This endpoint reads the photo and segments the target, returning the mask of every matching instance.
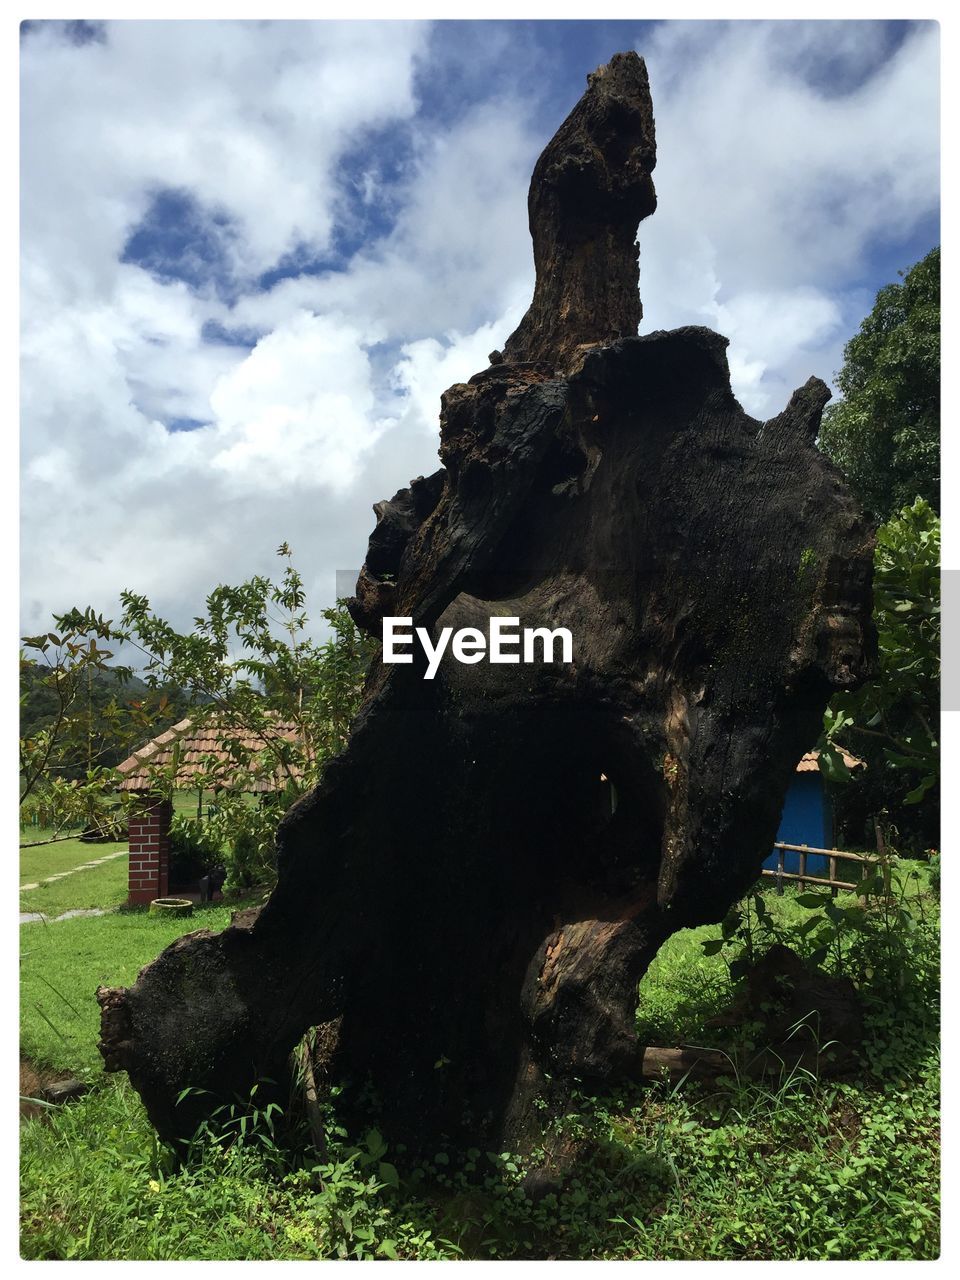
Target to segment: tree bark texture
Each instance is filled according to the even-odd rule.
[[[220,1098],[283,1074],[286,1057],[306,1028],[341,1018],[334,1072],[379,1096],[387,1139],[427,1150],[444,1135],[528,1147],[539,1124],[538,1094],[559,1102],[566,1081],[641,1072],[635,1025],[638,982],[663,941],[675,930],[718,920],[759,876],[797,760],[814,744],[828,697],[868,675],[874,641],[870,622],[872,535],[837,472],[814,445],[827,388],[811,378],[769,422],[749,418],[732,395],[723,337],[701,327],[638,336],[636,222],[653,209],[654,122],[643,60],[623,53],[600,71],[536,165],[529,200],[538,277],[533,305],[495,363],[442,396],[440,470],[376,506],[377,523],[351,608],[357,622],[378,636],[384,615],[409,617],[425,628],[489,628],[492,615],[519,618],[521,626],[570,629],[574,662],[463,665],[447,654],[431,681],[416,645],[413,665],[374,664],[349,746],[280,826],[278,885],[263,910],[216,935],[201,931],[173,944],[126,990],[102,990],[102,1050],[109,1070],[126,1069],[163,1137],[184,1136]],[[176,1100],[188,1086],[211,1091]]]

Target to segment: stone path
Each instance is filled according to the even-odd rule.
[[[51,923],[76,917],[99,916],[107,913],[107,909],[97,908],[90,909],[72,909],[52,919],[39,912],[25,913],[20,913],[19,924],[38,922]]]
[[[78,872],[91,869],[117,858],[127,856],[128,850],[122,849],[89,861],[63,872],[47,877],[40,881],[19,885],[19,892],[35,890],[42,884],[48,884],[61,880]],[[38,922],[54,922],[79,916],[93,916],[105,914],[104,909],[97,908],[75,909],[69,910],[52,919],[41,912],[20,912],[20,924]]]
[[[19,886],[19,892],[29,891],[39,888],[41,884],[49,884],[63,879],[80,871],[92,869],[102,864],[119,857],[127,856],[129,850],[123,849],[89,861],[63,872],[45,878],[38,882],[27,883]]]

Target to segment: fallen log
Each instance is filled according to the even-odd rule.
[[[640,1074],[644,1079],[661,1080],[666,1076],[674,1083],[687,1078],[700,1079],[735,1074],[736,1064],[728,1054],[718,1050],[689,1047],[670,1048],[647,1046],[640,1051]]]
[[[651,1080],[669,1079],[672,1084],[687,1080],[715,1080],[720,1077],[743,1079],[754,1079],[770,1075],[781,1077],[800,1071],[816,1077],[829,1076],[848,1067],[850,1059],[846,1052],[836,1053],[828,1046],[818,1049],[782,1046],[778,1049],[769,1048],[747,1055],[687,1046],[668,1048],[648,1046],[641,1051],[639,1074],[641,1078]]]

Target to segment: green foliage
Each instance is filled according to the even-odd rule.
[[[275,844],[277,827],[286,809],[299,793],[297,787],[288,787],[282,794],[262,796],[258,804],[249,804],[242,794],[222,792],[214,811],[206,820],[207,828],[223,850],[222,861],[227,870],[229,887],[244,890],[271,880],[276,872],[276,855]]]
[[[619,1223],[633,1229],[632,1256],[680,1259],[906,1259],[938,1256],[936,1066],[928,1056],[913,1082],[891,1077],[871,1088],[844,1083],[830,1084],[798,1071],[768,1085],[731,1076],[707,1093],[664,1085],[650,1094],[637,1118],[637,1139],[659,1143],[675,1180],[652,1211],[631,1205],[619,1214]]]
[[[133,676],[130,667],[110,664],[115,652],[104,644],[121,644],[126,636],[109,620],[89,609],[54,616],[56,631],[21,638],[20,675],[20,789],[21,823],[51,828],[48,837],[76,828],[89,828],[119,839],[126,824],[125,809],[112,794],[113,767],[139,745],[147,734],[160,731],[178,718],[180,692],[167,686],[151,691]]]
[[[878,635],[878,669],[876,677],[857,691],[837,694],[825,714],[820,765],[830,781],[845,781],[847,772],[837,747],[843,746],[868,760],[862,784],[870,794],[874,814],[884,807],[904,832],[913,827],[921,844],[936,837],[938,810],[940,666],[940,521],[929,504],[920,498],[880,528],[877,535],[874,572],[874,619]],[[904,808],[923,803],[925,812],[914,822]]]
[[[917,941],[923,935],[919,952],[924,956],[935,954],[934,924],[924,902],[922,873],[911,863],[885,857],[874,864],[863,864],[863,873],[852,891],[834,898],[828,890],[805,891],[792,898],[792,903],[803,912],[776,910],[771,896],[756,890],[728,913],[721,925],[720,937],[701,942],[704,956],[723,955],[732,982],[738,982],[774,943],[787,946],[812,964],[849,977],[860,988],[868,988],[874,997],[881,992],[895,999],[907,981],[906,968],[916,963]]]
[[[416,1177],[386,1181],[365,1139],[355,1146],[333,1139],[328,1159],[281,1172],[265,1125],[228,1144],[211,1137],[178,1170],[156,1142],[129,1085],[111,1085],[44,1121],[28,1121],[22,1135],[22,1253],[28,1258],[163,1259],[511,1259],[902,1259],[934,1257],[938,1247],[937,1197],[936,1064],[926,1055],[909,1080],[890,1072],[868,1087],[792,1075],[768,1085],[734,1078],[708,1091],[663,1085],[613,1098],[583,1094],[570,1121],[587,1153],[561,1189],[534,1203],[522,1191],[523,1162],[505,1153],[465,1152],[487,1170],[478,1176],[451,1162],[446,1186],[424,1195]]]
[[[169,838],[169,871],[171,884],[185,885],[203,876],[213,867],[222,862],[220,840],[201,819],[178,813],[171,820]]]
[[[583,1085],[544,1140],[575,1143],[580,1154],[560,1186],[534,1201],[523,1190],[530,1163],[511,1152],[446,1148],[414,1167],[402,1149],[391,1150],[376,1127],[350,1137],[335,1119],[336,1085],[325,1099],[325,1151],[310,1150],[291,1108],[268,1102],[259,1090],[220,1108],[180,1163],[159,1143],[126,1079],[97,1077],[90,1095],[22,1125],[22,1253],[27,1258],[126,1259],[917,1259],[937,1257],[939,1150],[935,901],[926,896],[923,871],[901,865],[895,872],[894,901],[918,923],[904,938],[902,977],[895,990],[864,976],[867,1039],[858,1075],[827,1081],[801,1069],[758,1080],[732,1073],[709,1084],[632,1084],[611,1095]],[[29,998],[45,992],[49,1011],[64,1010],[63,1031],[77,1029],[64,998],[87,1019],[78,1042],[93,1046],[96,1008],[91,994],[98,981],[130,981],[140,964],[184,928],[184,921],[160,923],[144,914],[71,922],[23,935],[50,948],[29,960]],[[734,990],[721,954],[698,959],[703,939],[723,940],[720,928],[712,926],[673,935],[642,982],[640,1033],[648,1043],[715,1043],[731,1032],[707,1024],[730,1000]],[[794,932],[812,912],[790,893],[764,903],[777,928]],[[229,912],[210,907],[200,923],[221,928]],[[37,961],[44,958],[43,975],[60,996],[37,982]]]
[[[930,860],[930,885],[931,891],[939,899],[941,886],[940,877],[940,856],[938,852]]]
[[[45,818],[61,829],[76,825],[98,825],[109,830],[112,821],[103,797],[104,760],[122,740],[124,715],[114,699],[94,698],[94,691],[102,692],[102,682],[94,679],[109,671],[120,686],[130,674],[129,669],[107,666],[114,653],[104,645],[118,639],[111,622],[90,610],[55,616],[56,631],[22,638],[20,662],[22,727],[20,742],[20,805],[42,804]]]
[[[147,598],[123,591],[123,626],[145,656],[144,677],[148,683],[174,681],[192,694],[201,714],[207,713],[238,733],[252,733],[258,740],[255,750],[245,752],[237,745],[235,756],[263,776],[279,775],[301,790],[313,784],[325,760],[343,748],[374,645],[357,631],[342,603],[321,613],[333,635],[321,645],[308,638],[303,580],[290,562],[291,551],[284,542],[277,553],[287,561],[279,584],[259,575],[236,587],[219,585],[206,598],[206,614],[195,617],[193,631],[182,635],[151,610]],[[294,724],[298,732],[293,742],[276,730],[276,723]]]
[[[205,821],[224,853],[231,885],[245,887],[273,876],[275,829],[288,805],[315,785],[327,761],[344,748],[374,645],[356,629],[342,602],[322,613],[331,635],[321,644],[310,639],[303,581],[291,562],[291,550],[285,542],[277,553],[286,562],[279,584],[259,575],[236,587],[220,585],[207,596],[206,613],[195,618],[192,632],[181,634],[151,610],[148,599],[128,591],[122,593],[124,631],[144,656],[143,678],[150,686],[174,683],[188,692],[195,703],[190,717],[197,723],[214,720],[220,731],[220,747],[231,758],[230,775],[268,783],[278,789],[256,807],[248,804],[235,782],[218,792],[215,810]],[[223,785],[223,762],[217,754],[195,781],[200,788]]]
[[[836,380],[845,398],[825,411],[819,440],[820,446],[839,466],[864,507],[878,519],[886,519],[920,496],[939,511],[940,455],[940,251],[937,247],[905,274],[902,283],[888,285],[879,291],[874,308],[845,348],[845,363]]]
[[[41,689],[48,703],[33,732],[20,741],[24,801],[42,792],[45,818],[53,816],[59,827],[92,822],[116,832],[124,819],[114,794],[117,778],[110,766],[142,744],[145,738],[187,711],[196,725],[214,721],[220,730],[219,751],[211,752],[193,784],[202,790],[222,787],[204,839],[222,849],[232,885],[244,887],[274,874],[274,833],[285,808],[316,783],[326,762],[344,748],[375,644],[357,630],[342,603],[321,613],[330,635],[322,643],[309,639],[304,586],[286,542],[277,551],[285,563],[279,583],[259,575],[238,586],[219,585],[207,596],[205,613],[195,618],[192,631],[182,634],[151,609],[148,598],[124,590],[119,625],[87,609],[56,618],[59,634],[23,638],[27,698]],[[121,704],[91,691],[130,682],[133,668],[109,665],[114,652],[103,647],[104,640],[141,654],[138,688],[147,693]],[[175,782],[175,764],[167,768],[144,766],[159,793],[169,793]],[[249,804],[241,793],[266,780],[275,793],[258,808]]]
[[[23,1203],[21,1248],[24,1258],[151,1260],[410,1258],[429,1259],[457,1256],[456,1246],[433,1238],[426,1206],[408,1201],[400,1206],[390,1165],[371,1150],[372,1134],[353,1149],[333,1136],[330,1159],[289,1170],[284,1165],[274,1138],[282,1116],[277,1108],[258,1107],[254,1099],[228,1106],[221,1114],[222,1127],[211,1126],[198,1136],[186,1162],[180,1166],[155,1139],[142,1108],[128,1084],[111,1084],[43,1121],[27,1122],[22,1150]]]

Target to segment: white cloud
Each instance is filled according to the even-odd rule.
[[[803,360],[816,362],[828,344],[841,330],[841,311],[837,302],[814,288],[799,287],[791,290],[745,291],[734,294],[728,303],[715,302],[705,309],[709,325],[731,339],[728,354],[734,388],[747,411],[759,418],[773,416],[781,410],[790,391],[783,374],[785,368]],[[833,370],[825,369],[828,378]]]
[[[407,411],[417,428],[435,435],[441,394],[457,382],[465,382],[475,373],[487,366],[489,354],[515,329],[525,311],[528,299],[524,298],[495,321],[481,326],[471,334],[463,335],[453,331],[444,336],[444,341],[428,338],[406,344],[394,369],[394,384],[407,398]]]
[[[869,251],[881,240],[907,234],[936,208],[938,188],[938,35],[934,25],[915,30],[887,62],[849,93],[838,92],[839,85],[865,73],[881,51],[882,26],[868,23],[670,23],[659,26],[644,49],[655,101],[658,142],[658,213],[641,225],[641,289],[645,310],[644,329],[675,327],[697,314],[729,336],[734,386],[748,411],[762,415],[780,410],[785,392],[814,372],[828,379],[840,367],[845,315],[837,299],[863,274]]]
[[[403,23],[129,23],[111,24],[107,44],[71,45],[53,24],[32,31],[23,44],[22,571],[25,625],[42,625],[52,609],[87,600],[109,610],[123,584],[145,590],[187,622],[211,583],[270,569],[269,552],[285,536],[309,549],[319,540],[311,527],[325,516],[316,496],[344,491],[385,423],[375,415],[366,347],[369,330],[284,309],[254,352],[200,341],[204,320],[230,320],[225,305],[178,282],[163,284],[119,258],[128,237],[159,187],[184,187],[200,202],[226,210],[237,233],[232,249],[241,276],[254,277],[304,241],[318,250],[328,243],[340,194],[336,158],[368,128],[412,115],[415,60],[425,47],[426,27]],[[196,432],[169,434],[157,419],[191,418],[212,424]],[[351,540],[359,549],[371,515],[359,507]],[[290,502],[290,487],[313,493],[300,511]],[[332,545],[349,523],[338,510]],[[349,541],[338,558],[356,563]],[[316,574],[333,580],[330,564]]]
[[[336,491],[347,490],[357,477],[361,456],[371,449],[389,422],[375,420],[369,360],[356,332],[336,319],[300,312],[258,343],[247,359],[219,379],[209,398],[216,426],[178,437],[196,450],[196,461],[204,462],[226,478],[228,491],[254,495],[263,488],[286,488],[293,491],[318,484]]]
[[[513,98],[481,105],[464,119],[448,126],[416,127],[413,139],[415,158],[410,172],[395,196],[401,203],[396,223],[385,237],[360,250],[345,271],[280,281],[269,293],[252,293],[240,300],[231,313],[235,322],[259,327],[277,324],[292,308],[307,307],[322,311],[334,310],[362,323],[373,317],[393,336],[413,340],[454,330],[465,332],[508,312],[522,293],[526,307],[533,285],[532,255],[527,227],[526,200],[530,172],[542,142],[531,129],[529,108]]]
[[[464,28],[464,39],[487,43],[477,57],[467,47],[445,93],[465,92],[449,115],[417,98],[436,89],[428,27],[404,23],[133,23],[111,24],[106,44],[71,45],[51,26],[29,34],[23,44],[23,445],[23,626],[39,630],[54,609],[89,602],[110,613],[122,585],[142,591],[186,626],[212,584],[275,571],[274,547],[290,540],[315,600],[331,601],[334,570],[359,566],[373,521],[370,506],[421,473],[435,470],[440,392],[483,367],[523,314],[534,285],[525,198],[532,164],[557,121],[537,118],[548,59],[535,60],[537,31],[493,24]],[[665,24],[646,46],[658,122],[660,210],[640,226],[643,330],[702,322],[729,334],[734,386],[749,411],[768,417],[811,372],[830,376],[864,303],[862,276],[872,242],[906,234],[933,205],[937,184],[936,32],[917,30],[883,68],[846,96],[808,83],[828,62],[833,76],[864,76],[882,54],[880,27]],[[162,187],[176,187],[229,216],[220,241],[240,292],[229,304],[214,288],[159,281],[120,256],[129,236]],[[293,250],[329,253],[336,227],[356,237],[355,215],[375,228],[343,270],[282,280],[266,293],[250,283]],[[406,149],[398,174],[388,151],[364,150],[369,129],[393,125]],[[207,322],[260,335],[253,349],[201,340]],[[163,424],[178,418],[204,422],[198,430],[170,433]],[[513,58],[515,90],[502,91]]]
[[[237,267],[255,277],[302,241],[322,250],[329,241],[337,192],[335,164],[342,151],[370,127],[412,115],[414,59],[424,48],[427,31],[421,24],[312,22],[257,23],[132,21],[110,24],[107,42],[70,46],[52,25],[30,34],[24,42],[22,64],[23,129],[27,146],[23,188],[25,251],[54,251],[81,284],[87,272],[111,272],[127,235],[147,207],[150,192],[160,186],[189,189],[203,205],[226,208],[238,225]],[[83,251],[69,255],[71,242]]]

